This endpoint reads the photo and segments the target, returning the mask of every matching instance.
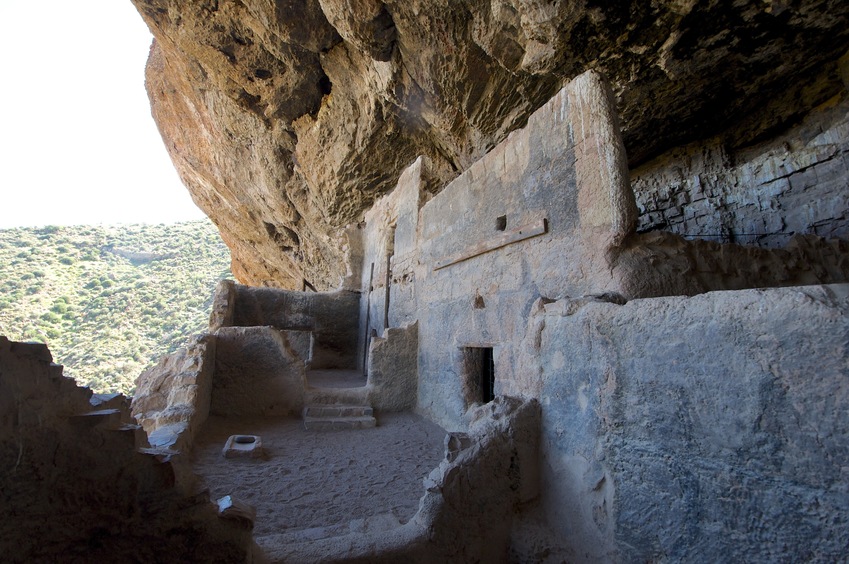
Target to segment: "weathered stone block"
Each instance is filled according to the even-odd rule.
[[[233,435],[228,438],[222,450],[222,455],[226,458],[263,458],[265,454],[260,436],[255,435]]]

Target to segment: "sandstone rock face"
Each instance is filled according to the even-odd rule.
[[[849,5],[839,0],[805,0],[794,4],[748,0],[732,3],[663,2],[588,2],[397,0],[304,0],[284,2],[213,0],[188,4],[171,0],[133,0],[156,37],[146,76],[155,118],[178,171],[200,207],[215,221],[233,252],[233,273],[244,283],[299,288],[307,281],[320,290],[335,287],[346,274],[344,225],[358,220],[374,200],[393,185],[401,171],[421,154],[430,160],[431,191],[437,191],[520,125],[568,80],[589,68],[599,69],[611,79],[631,164],[640,163],[670,147],[720,134],[741,146],[783,126],[841,90],[836,67],[849,37]]]
[[[785,246],[794,234],[806,233],[828,238],[849,239],[849,100],[844,93],[810,114],[799,124],[773,139],[748,147],[736,147],[719,137],[677,148],[632,171],[632,183],[641,212],[639,229],[643,231],[663,229],[691,238],[704,238],[710,241],[773,247]]]

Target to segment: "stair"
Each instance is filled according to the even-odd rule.
[[[336,405],[318,404],[306,406],[303,410],[303,424],[305,430],[325,431],[334,430],[357,429],[371,428],[376,426],[376,420],[373,415],[373,410],[370,406],[362,405]]]
[[[119,409],[112,408],[104,409],[92,410],[71,415],[69,421],[77,424],[82,427],[97,427],[109,429],[118,429],[123,424],[122,419],[122,411]]]

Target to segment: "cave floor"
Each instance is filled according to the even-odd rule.
[[[445,431],[437,425],[413,413],[377,413],[378,426],[370,429],[329,431],[305,431],[299,418],[210,417],[197,437],[192,455],[193,468],[214,500],[226,495],[232,495],[254,506],[258,512],[253,534],[257,537],[303,529],[329,526],[392,512],[403,524],[417,512],[419,499],[424,493],[422,480],[442,460]],[[266,459],[224,458],[221,451],[228,437],[235,434],[259,435],[267,455]]]

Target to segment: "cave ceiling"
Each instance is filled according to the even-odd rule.
[[[737,146],[753,143],[834,94],[838,86],[836,62],[849,47],[849,4],[843,0],[632,1],[456,0],[212,0],[188,2],[173,0],[132,0],[155,36],[145,77],[153,114],[179,175],[197,203],[218,226],[233,255],[233,274],[244,283],[300,289],[305,281],[320,289],[332,289],[346,273],[344,225],[360,220],[375,198],[391,190],[401,171],[421,154],[428,158],[432,191],[438,190],[518,127],[568,80],[590,68],[600,70],[612,84],[631,165],[640,164],[670,148],[721,133]]]

